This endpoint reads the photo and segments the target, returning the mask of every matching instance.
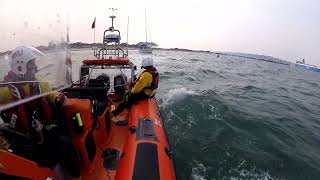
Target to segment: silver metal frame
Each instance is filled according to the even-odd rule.
[[[88,70],[91,70],[89,73],[89,80],[90,78],[91,71],[94,69],[119,69],[122,75],[122,73],[121,69],[131,69],[131,80],[134,80],[136,66],[132,63],[130,61],[128,65],[82,65],[81,67],[86,67],[90,69]],[[80,68],[79,73],[79,81],[80,79],[80,82],[83,77],[80,76],[82,76],[81,72],[81,68]]]
[[[124,58],[128,57],[128,51],[126,51],[120,47],[120,43],[121,35],[120,31],[114,28],[113,23],[116,16],[110,16],[112,23],[111,27],[110,27],[104,31],[103,40],[103,46],[100,50],[94,49],[94,56],[98,59],[107,59],[120,58]],[[112,32],[110,33],[117,32],[119,39],[119,40],[115,42],[116,41],[109,42],[106,38],[106,37],[108,34],[108,32]]]

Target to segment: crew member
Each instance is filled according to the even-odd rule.
[[[144,58],[142,62],[142,66],[140,67],[144,69],[144,70],[139,76],[137,80],[134,82],[133,87],[129,90],[129,94],[126,101],[120,103],[118,107],[111,113],[115,116],[116,116],[122,112],[125,108],[130,108],[133,103],[138,101],[141,100],[149,98],[154,96],[155,92],[155,91],[158,87],[159,77],[157,70],[154,66],[154,62],[152,58]]]
[[[76,179],[80,177],[80,168],[77,153],[70,140],[65,134],[62,122],[60,117],[54,117],[54,114],[61,114],[61,112],[53,113],[55,111],[59,111],[63,103],[65,98],[63,94],[55,93],[51,93],[46,96],[38,98],[29,102],[2,111],[1,116],[4,122],[16,131],[24,135],[30,140],[31,145],[26,145],[15,140],[7,142],[8,146],[14,153],[36,162],[40,165],[48,167],[52,167],[59,163],[66,168],[70,175]],[[13,50],[10,56],[10,70],[4,78],[5,85],[0,88],[0,105],[7,105],[13,102],[17,102],[30,97],[52,91],[48,82],[42,81],[36,78],[36,74],[38,70],[36,63],[37,55],[45,55],[35,48],[31,47],[20,46]],[[12,139],[4,130],[0,139]],[[60,122],[55,120],[60,118]]]

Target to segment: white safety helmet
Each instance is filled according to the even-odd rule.
[[[150,66],[154,66],[154,62],[152,58],[148,57],[146,59],[145,57],[142,61],[142,68],[145,67]]]
[[[37,49],[33,47],[20,46],[16,48],[15,48],[10,55],[10,65],[11,71],[20,77],[24,77],[27,71],[27,65],[31,60],[35,60],[39,55],[44,56],[45,56],[42,52]]]

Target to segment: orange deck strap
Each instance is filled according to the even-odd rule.
[[[129,60],[126,58],[120,58],[118,59],[92,59],[94,60],[89,59],[83,60],[83,64],[90,65],[125,65],[129,64]]]

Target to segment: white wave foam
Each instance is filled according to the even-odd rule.
[[[191,95],[197,95],[199,94],[191,90],[189,90],[183,87],[184,88],[177,88],[169,90],[168,94],[165,97],[164,104],[172,104],[176,102],[178,102],[182,100]]]
[[[5,54],[4,56],[4,60],[8,61],[9,59],[9,54]]]
[[[235,180],[249,179],[252,180],[283,180],[272,176],[268,171],[259,170],[254,167],[253,168],[248,170],[243,168],[242,168],[245,163],[246,165],[246,160],[242,160],[239,164],[235,169],[230,169],[232,170],[228,171],[237,174],[234,176],[228,177],[228,179]]]
[[[205,165],[197,161],[194,161],[194,163],[192,163],[193,168],[192,169],[192,173],[191,175],[193,180],[206,180],[206,177],[205,179],[207,168],[204,166]]]
[[[278,179],[273,177],[267,172],[260,172],[250,171],[243,169],[237,172],[239,172],[239,177],[228,177],[232,180],[240,180],[244,179],[261,180],[280,180],[282,179]]]

